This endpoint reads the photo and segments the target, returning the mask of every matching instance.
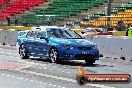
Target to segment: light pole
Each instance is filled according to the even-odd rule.
[[[111,14],[111,4],[113,0],[108,0],[108,4],[107,13],[108,18],[107,16],[107,29],[108,31],[111,25],[111,22],[110,18]]]

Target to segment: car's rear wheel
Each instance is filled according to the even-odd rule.
[[[21,45],[19,49],[19,53],[21,58],[24,59],[28,59],[29,57],[27,54],[27,50],[25,46],[26,45]]]
[[[90,60],[92,59],[88,60],[85,60],[87,66],[88,65],[93,65],[95,62],[95,60]]]
[[[56,48],[51,48],[50,53],[49,51],[49,56],[50,62],[52,62],[53,63],[58,61],[58,52]]]

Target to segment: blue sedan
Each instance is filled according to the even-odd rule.
[[[61,60],[85,60],[86,64],[91,64],[95,63],[95,61],[99,59],[99,51],[97,48],[96,44],[87,40],[83,38],[79,35],[73,31],[69,29],[64,28],[55,26],[41,26],[39,27],[33,27],[33,29],[27,32],[25,32],[26,34],[21,37],[18,38],[17,46],[19,50],[20,57],[23,59],[29,58],[30,56],[37,57],[45,57],[49,59],[50,59],[51,62],[57,62]]]

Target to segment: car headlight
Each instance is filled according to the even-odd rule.
[[[75,48],[73,46],[66,45],[65,44],[64,49],[70,50],[73,50]]]
[[[97,45],[93,46],[92,47],[93,50],[97,49]]]

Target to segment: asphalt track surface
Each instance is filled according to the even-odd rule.
[[[95,84],[87,83],[87,84],[82,86],[78,85],[76,81],[77,67],[79,66],[83,66],[85,70],[86,70],[88,74],[128,74],[132,75],[132,61],[127,61],[118,59],[102,58],[98,61],[92,66],[85,65],[85,62],[83,61],[62,61],[62,62],[58,64],[54,63],[49,63],[49,61],[43,58],[35,58],[31,57],[30,59],[26,59],[22,60],[19,56],[18,52],[14,46],[8,46],[4,45],[6,46],[0,46],[0,88],[132,88],[132,83],[126,84]]]

